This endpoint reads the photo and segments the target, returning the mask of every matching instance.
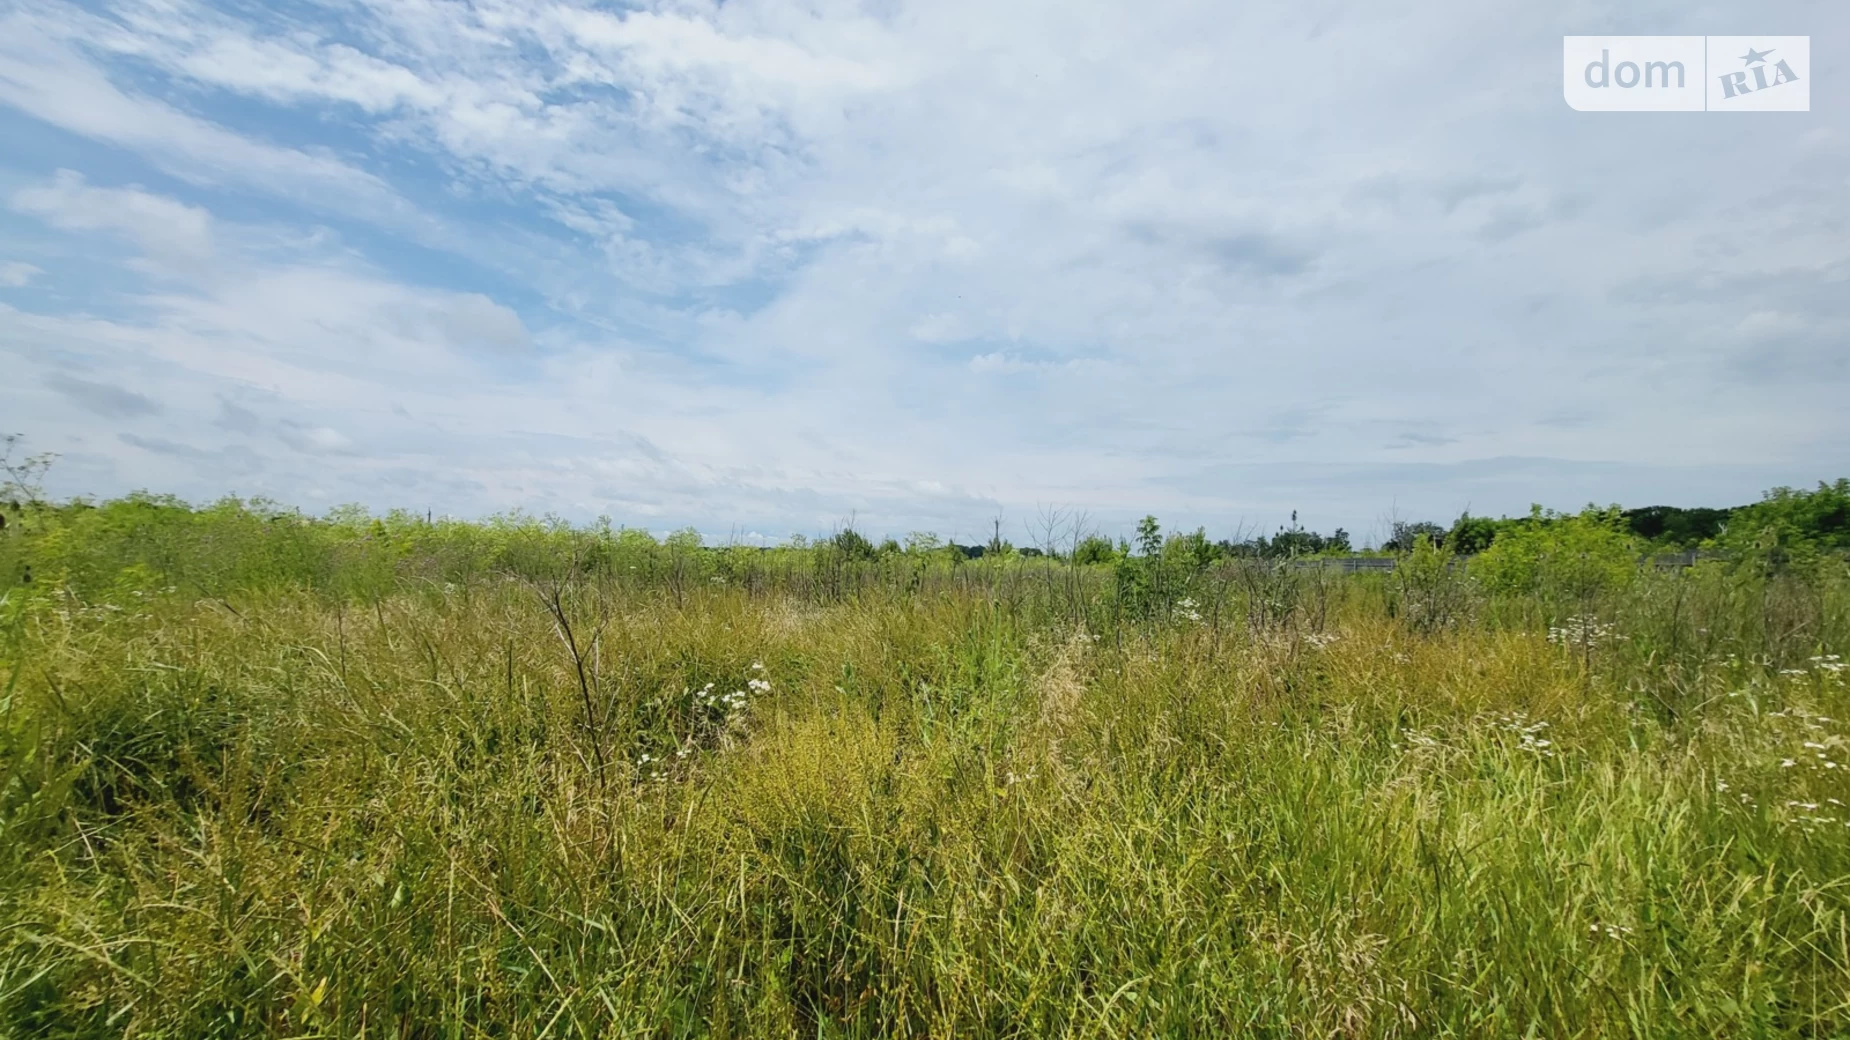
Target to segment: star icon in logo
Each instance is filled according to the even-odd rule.
[[[1764,63],[1768,55],[1771,54],[1773,49],[1765,52],[1758,51],[1750,47],[1750,49],[1747,54],[1742,56],[1743,64],[1750,65]]]

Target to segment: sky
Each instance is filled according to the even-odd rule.
[[[1732,505],[1850,471],[1850,7],[1840,1],[1331,0],[1084,3],[1073,0],[674,0],[621,4],[560,0],[0,0],[0,427],[59,457],[47,486],[57,494],[258,495],[316,512],[344,502],[470,517],[515,510],[755,541],[841,529],[985,539],[996,519],[1018,544],[1054,512],[1117,535],[1144,514],[1219,537],[1270,531],[1288,520],[1379,539],[1390,522],[1608,504]],[[1810,34],[1810,113],[1582,113],[1563,102],[1563,34]]]

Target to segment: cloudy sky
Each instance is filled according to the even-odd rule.
[[[1744,4],[1703,0],[1292,0],[1288,2],[996,0],[306,0],[0,0],[0,425],[61,454],[54,491],[265,495],[315,511],[343,501],[474,516],[510,509],[772,538],[840,526],[978,537],[997,516],[1017,538],[1044,508],[1082,509],[1113,532],[1145,512],[1219,534],[1277,526],[1295,508],[1310,526],[1377,534],[1383,522],[1600,502],[1722,504],[1850,473],[1850,14],[1841,0]],[[1559,78],[1564,33],[1812,35],[1810,114],[1584,114],[1566,107]]]

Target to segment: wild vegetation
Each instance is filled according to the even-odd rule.
[[[1062,552],[967,559],[922,536],[885,551],[861,538],[765,551],[521,519],[473,524],[346,512],[321,521],[236,501],[200,509],[145,495],[94,506],[21,503],[0,542],[0,1036],[430,1036],[1840,1036],[1850,1032],[1850,650],[1850,574],[1826,526],[1839,485],[1779,494],[1728,521],[1727,557],[1660,571],[1621,515],[1601,510],[1509,522],[1463,567],[1442,540],[1415,536],[1392,572],[1357,574],[1212,551],[1147,522],[1135,544],[1086,557],[1077,527]]]

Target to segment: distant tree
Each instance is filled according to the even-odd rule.
[[[1627,528],[1618,508],[1589,507],[1576,515],[1543,510],[1539,505],[1532,507],[1529,524],[1512,524],[1502,529],[1489,549],[1473,558],[1470,572],[1494,592],[1509,594],[1540,594],[1553,602],[1579,601],[1626,584],[1636,574],[1639,543]]]
[[[1263,537],[1236,542],[1225,539],[1215,542],[1216,555],[1222,558],[1251,558],[1264,556],[1261,546],[1267,543]]]
[[[1346,554],[1353,551],[1351,535],[1340,527],[1327,536],[1306,528],[1299,524],[1295,510],[1289,526],[1281,526],[1272,537],[1256,536],[1237,542],[1225,539],[1213,543],[1209,548],[1211,558],[1250,559],[1274,559],[1326,554]]]
[[[1791,570],[1805,572],[1822,562],[1827,551],[1850,549],[1850,478],[1830,483],[1821,482],[1815,490],[1809,491],[1780,487],[1769,491],[1761,502],[1735,509],[1715,542],[1735,553],[1740,561],[1767,572]]]
[[[944,543],[935,532],[915,531],[907,535],[905,543],[906,551],[916,553],[928,553],[942,548]]]
[[[1289,526],[1281,526],[1271,538],[1258,537],[1233,550],[1229,555],[1256,556],[1267,558],[1289,558],[1327,553],[1345,553],[1351,551],[1350,539],[1347,532],[1340,528],[1328,537],[1300,525],[1297,511],[1293,510]]]
[[[1733,510],[1722,533],[1722,541],[1739,543],[1756,538],[1765,529],[1772,528],[1787,540],[1810,542],[1822,548],[1850,548],[1850,479],[1840,479],[1832,483],[1820,482],[1815,490],[1797,490],[1785,487],[1774,488],[1758,503]]]
[[[844,557],[851,560],[873,559],[876,555],[876,548],[867,538],[851,528],[847,528],[836,534],[830,541],[834,548]]]
[[[1499,521],[1483,517],[1473,517],[1467,512],[1460,516],[1443,540],[1444,544],[1459,555],[1471,555],[1485,551],[1490,547],[1502,525]]]
[[[1383,549],[1397,553],[1407,553],[1412,552],[1419,537],[1425,535],[1430,539],[1435,547],[1444,547],[1447,531],[1444,527],[1429,521],[1415,522],[1411,523],[1396,521],[1393,525],[1389,538],[1383,543]]]
[[[1162,546],[1161,528],[1156,518],[1152,515],[1146,515],[1137,525],[1137,554],[1143,557],[1154,557],[1160,554]]]
[[[986,555],[1005,556],[1014,553],[1014,547],[1000,535],[1000,529],[1001,519],[997,517],[994,521],[992,537],[985,547]]]
[[[1110,539],[1099,535],[1089,535],[1075,546],[1072,557],[1074,563],[1083,565],[1111,563],[1119,554]]]
[[[1213,543],[1208,542],[1204,528],[1191,532],[1171,535],[1164,543],[1162,556],[1166,565],[1183,570],[1198,571],[1206,567],[1215,555]]]
[[[1118,604],[1130,617],[1147,618],[1156,613],[1163,598],[1163,538],[1160,525],[1154,515],[1147,515],[1137,524],[1136,539],[1137,551],[1133,556],[1126,550],[1115,563],[1114,572]]]
[[[1632,534],[1656,544],[1681,549],[1694,547],[1719,536],[1736,510],[1723,508],[1683,508],[1667,506],[1651,506],[1626,510],[1622,514]]]

